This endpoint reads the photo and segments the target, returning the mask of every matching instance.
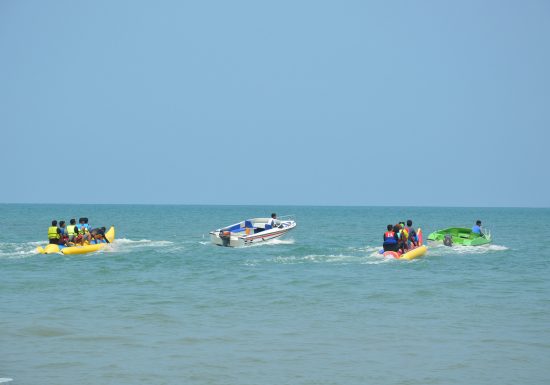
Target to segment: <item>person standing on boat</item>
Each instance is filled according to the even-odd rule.
[[[395,229],[396,230],[390,223],[388,226],[387,224],[387,230],[384,234],[383,239],[383,247],[384,251],[393,251],[398,252],[399,248],[398,241],[399,241],[398,234],[398,228],[396,233]]]
[[[481,236],[485,235],[483,234],[481,226],[482,222],[479,220],[477,220],[475,225],[472,228],[472,233],[477,234],[480,236]]]
[[[61,235],[61,231],[59,229],[57,225],[57,220],[52,220],[51,225],[48,229],[48,235],[49,243],[52,244],[59,244],[59,240]]]

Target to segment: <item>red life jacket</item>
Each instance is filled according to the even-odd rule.
[[[390,243],[396,243],[397,241],[395,238],[395,232],[391,231],[386,231],[388,232],[384,233],[384,241]]]

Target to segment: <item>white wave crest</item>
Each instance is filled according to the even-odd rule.
[[[508,247],[502,245],[486,244],[487,245],[474,246],[454,245],[450,247],[444,245],[440,243],[433,243],[429,242],[428,247],[430,254],[435,255],[463,254],[471,255],[472,254],[485,254],[494,252],[505,251],[509,249]]]
[[[31,242],[15,243],[0,243],[0,258],[16,259],[21,258],[25,258],[33,256],[38,254],[37,247],[40,246],[45,246],[47,242],[41,241],[29,241]]]
[[[149,239],[134,240],[123,238],[119,238],[121,239],[116,239],[114,243],[117,244],[125,244],[141,246],[151,246],[155,247],[172,245],[174,242],[163,240],[147,240]]]
[[[115,240],[111,245],[111,247],[103,249],[103,251],[108,252],[121,252],[134,250],[138,249],[149,248],[165,248],[174,245],[174,242],[163,240],[147,240],[149,239],[134,240],[125,238],[121,238]]]
[[[377,253],[375,257],[339,254],[330,254],[326,255],[318,254],[313,254],[302,256],[278,256],[269,260],[261,259],[248,260],[246,265],[256,265],[264,263],[293,264],[298,264],[319,263],[343,265],[350,264],[376,264],[387,263],[396,259],[393,258],[387,258]]]
[[[254,243],[246,247],[248,248],[252,247],[267,246],[272,245],[270,246],[277,245],[288,245],[293,244],[295,243],[294,239],[273,239],[262,242]]]

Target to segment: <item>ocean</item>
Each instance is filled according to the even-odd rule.
[[[0,209],[0,314],[0,378],[11,379],[10,385],[165,384],[229,385],[336,384],[356,385],[497,384],[550,384],[550,247],[543,230],[550,222],[550,209],[482,208],[250,206],[120,205],[49,205],[1,204]],[[493,244],[477,247],[430,245],[427,256],[410,262],[383,258],[378,253],[386,224],[409,219],[422,228],[426,238],[431,231],[450,226],[471,226],[478,218],[493,234]],[[111,248],[92,254],[71,256],[36,254],[36,246],[44,244],[51,219],[66,220],[87,216],[93,226],[116,226],[116,241]],[[284,237],[252,247],[236,249],[214,246],[209,242],[208,231],[251,217],[267,217],[272,213],[295,216],[298,226]]]

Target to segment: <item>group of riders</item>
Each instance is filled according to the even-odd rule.
[[[387,224],[387,230],[384,234],[383,239],[383,247],[384,251],[391,251],[404,253],[410,249],[418,246],[418,236],[412,225],[412,220],[408,220],[405,222],[401,222],[395,225]]]
[[[72,246],[99,243],[110,242],[105,236],[106,227],[92,228],[88,223],[88,218],[80,218],[77,225],[75,219],[71,219],[69,225],[66,225],[65,221],[61,221],[53,220],[50,227],[48,229],[48,238],[50,244],[56,244],[66,246]]]

